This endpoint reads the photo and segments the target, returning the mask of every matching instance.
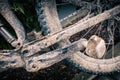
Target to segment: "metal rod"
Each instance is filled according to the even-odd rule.
[[[9,33],[4,27],[0,27],[0,33],[5,39],[6,41],[7,39],[7,42],[11,43],[16,39],[12,36],[13,35]]]

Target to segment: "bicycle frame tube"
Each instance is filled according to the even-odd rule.
[[[52,34],[47,36],[42,40],[35,42],[34,43],[34,44],[27,46],[29,45],[25,45],[22,47],[24,47],[22,51],[23,54],[25,52],[23,51],[30,50],[25,54],[23,55],[27,57],[32,55],[38,52],[39,51],[40,51],[44,48],[46,48],[53,44],[55,44],[55,43],[60,41],[61,40],[67,39],[68,38],[74,34],[81,31],[86,29],[101,22],[110,18],[118,14],[119,12],[120,14],[120,5],[116,7],[115,7],[112,9],[106,11],[93,17],[88,19],[84,21],[81,20],[79,21],[75,24],[68,27],[68,28],[61,31],[52,35]]]
[[[24,44],[22,48],[21,47],[21,51],[19,50],[14,50],[11,52],[3,51],[2,53],[0,50],[0,60],[1,66],[0,64],[0,69],[4,69],[14,67],[25,67],[27,71],[29,71],[33,72],[50,66],[57,62],[58,62],[68,57],[73,53],[75,53],[81,49],[79,48],[83,48],[84,46],[83,44],[84,42],[80,42],[80,40],[64,47],[62,48],[60,48],[51,52],[44,54],[38,56],[38,53],[36,56],[35,54],[43,49],[48,47],[53,44],[59,41],[67,38],[78,32],[90,27],[99,23],[105,20],[110,18],[119,13],[120,13],[120,5],[116,7],[115,7],[112,9],[106,11],[84,21],[80,21],[74,25],[71,26],[64,30],[57,33],[51,34],[47,36],[41,40],[37,40],[27,44]],[[115,70],[120,70],[120,64],[119,59],[120,61],[120,56],[110,59],[102,59],[102,60],[91,58],[80,53],[81,58],[78,58],[80,62],[79,63],[84,66],[86,66],[87,65],[87,69],[88,69],[95,66],[96,67],[91,69],[96,69],[96,72],[99,72],[104,71],[106,66],[110,67],[104,72],[111,72],[112,70],[117,71]],[[83,64],[87,62],[85,61],[89,61],[91,63],[85,64]],[[96,62],[97,62],[103,65],[95,64],[93,64]],[[84,41],[86,42],[87,42],[86,40]],[[25,52],[25,56],[24,54]],[[90,61],[91,59],[91,62]],[[115,62],[116,61],[118,62]],[[111,63],[112,62],[114,63]],[[89,67],[88,65],[89,64]],[[92,64],[94,65],[91,65]]]
[[[17,36],[17,37],[19,39],[12,43],[14,46],[19,46],[19,47],[23,45],[26,37],[25,35],[25,31],[22,24],[18,19],[14,13],[12,12],[11,7],[8,2],[8,0],[0,0],[0,11],[1,15],[5,18],[14,30]]]

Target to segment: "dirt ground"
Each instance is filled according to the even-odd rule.
[[[7,71],[0,73],[0,80],[120,80],[119,75],[120,77],[120,74],[118,73],[117,73],[110,75],[101,75],[97,76],[97,74],[95,78],[91,79],[93,75],[94,74],[84,72],[80,70],[76,69],[68,64],[68,62],[67,64],[65,59],[64,61],[62,61],[50,67],[43,70],[39,70],[38,72],[32,73],[28,72],[22,68],[16,69],[10,69]]]

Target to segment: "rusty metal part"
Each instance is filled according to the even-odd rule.
[[[25,35],[25,31],[22,24],[18,19],[11,9],[11,7],[9,3],[8,4],[8,0],[0,0],[0,13],[8,22],[14,30],[16,34],[18,39],[17,40],[17,41],[12,44],[15,46],[19,46],[20,47],[24,44],[26,36]]]
[[[67,39],[68,38],[72,35],[76,33],[86,29],[101,22],[114,16],[119,13],[120,13],[120,6],[117,6],[113,8],[97,15],[84,21],[80,20],[82,21],[79,21],[76,23],[72,25],[66,29],[63,30],[58,33],[52,34],[48,36],[47,36],[42,40],[40,42],[38,41],[31,45],[27,46],[27,43],[24,47],[23,45],[22,53],[23,52],[26,50],[30,50],[25,54],[23,55],[26,56],[30,56],[38,52],[39,51],[43,50],[42,49],[47,47],[55,43],[60,41],[61,40]]]

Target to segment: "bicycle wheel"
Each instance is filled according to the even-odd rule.
[[[120,65],[119,48],[119,40],[116,38],[120,38],[119,24],[119,20],[116,21],[116,20],[114,17],[113,19],[110,19],[90,28],[79,33],[78,34],[79,38],[84,38],[82,37],[89,39],[92,35],[96,35],[101,37],[105,40],[106,44],[106,45],[108,52],[106,50],[106,53],[102,59],[96,59],[86,55],[85,53],[78,52],[73,54],[68,61],[74,66],[78,68],[87,71],[85,72],[102,73],[108,73],[116,71],[120,72],[119,71]],[[44,0],[37,1],[37,7],[38,19],[41,24],[42,27],[41,28],[43,32],[44,36],[45,35],[51,32],[52,33],[54,33],[62,29],[57,13],[56,9],[56,5],[55,0],[50,1]],[[95,1],[88,2],[86,1],[87,5],[86,3],[87,8],[93,8],[95,8],[90,10],[96,15],[103,12],[105,8],[112,8],[107,6],[114,6],[109,4],[105,6],[100,4],[104,2],[98,2],[100,3],[99,6],[98,6],[94,4],[93,6],[88,4],[95,3]],[[62,0],[62,1],[71,3],[78,6],[77,4],[81,3],[80,2],[79,0]],[[75,37],[71,37],[71,42],[76,40],[76,37],[75,40],[73,38]],[[114,22],[115,22],[115,24],[111,23],[111,20]],[[111,53],[111,56],[110,54],[108,58],[108,53]],[[81,4],[80,6],[84,6],[86,6]],[[112,48],[113,49],[114,47],[114,52],[113,52]],[[117,25],[116,27],[113,25]],[[80,17],[76,18],[79,19],[79,18]],[[55,26],[50,26],[53,25]],[[97,8],[97,12],[96,10]],[[75,21],[77,21],[76,19]],[[85,52],[84,50],[83,52]],[[102,7],[99,7],[100,6]],[[102,8],[104,9],[101,9]],[[109,25],[106,25],[107,24]]]

